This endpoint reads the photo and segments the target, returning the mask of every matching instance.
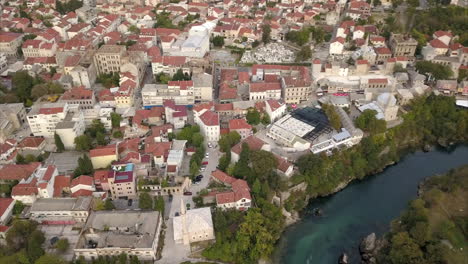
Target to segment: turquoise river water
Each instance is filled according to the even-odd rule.
[[[316,199],[309,204],[302,216],[302,220],[286,229],[278,245],[275,258],[277,263],[292,264],[331,264],[338,263],[338,259],[341,253],[346,252],[350,258],[350,263],[359,263],[360,258],[358,249],[361,239],[372,232],[381,235],[389,230],[389,225],[392,219],[398,217],[409,201],[416,198],[418,184],[425,178],[437,174],[442,174],[452,169],[468,163],[468,146],[459,146],[450,151],[438,149],[427,153],[417,152],[407,155],[395,165],[389,167],[382,172],[359,182],[354,182],[340,192],[328,197]],[[323,216],[314,216],[311,211],[315,208],[320,208],[323,212]]]

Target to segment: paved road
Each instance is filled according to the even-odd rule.
[[[180,213],[181,199],[184,204],[190,203],[190,208],[196,208],[192,198],[195,195],[200,191],[208,186],[211,176],[211,172],[215,170],[220,156],[219,149],[207,148],[207,152],[209,153],[208,164],[206,170],[201,173],[204,177],[200,183],[192,185],[189,190],[194,194],[190,196],[174,195],[172,203],[168,206],[166,206],[166,211],[165,216],[167,220],[166,223],[166,233],[164,242],[164,246],[161,259],[156,262],[159,263],[168,264],[179,263],[189,260],[195,260],[189,258],[190,252],[190,247],[179,244],[175,244],[173,234],[173,219],[176,213]]]

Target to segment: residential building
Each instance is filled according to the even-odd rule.
[[[26,118],[26,113],[25,108],[23,103],[14,103],[10,104],[0,104],[0,143],[4,143],[13,133],[15,131],[21,127],[24,122]]]
[[[200,129],[205,138],[206,142],[216,142],[219,140],[220,134],[220,128],[219,115],[216,113],[212,111],[205,111],[204,113],[199,116],[195,117],[195,121],[200,127]]]
[[[230,132],[234,131],[238,133],[241,137],[241,139],[244,139],[252,135],[253,135],[252,126],[247,123],[245,119],[233,119],[229,120],[229,130]]]
[[[111,144],[113,145],[104,146],[100,147],[90,150],[90,158],[94,169],[106,168],[107,167],[114,161],[118,160],[117,144]]]
[[[12,59],[16,58],[18,54],[18,48],[21,46],[23,34],[10,32],[0,32],[0,53],[4,53],[9,60]]]
[[[273,99],[277,100],[281,99],[281,86],[280,82],[254,82],[249,84],[249,93],[250,99],[251,101],[268,100]]]
[[[192,81],[182,81],[180,82],[169,82],[167,85],[163,84],[145,84],[142,90],[142,96],[143,106],[148,109],[157,106],[162,106],[165,100],[173,100],[176,105],[194,105],[194,89]]]
[[[78,108],[80,107],[73,106],[67,113],[65,117],[62,121],[57,123],[55,129],[55,133],[60,136],[61,140],[64,145],[65,149],[72,150],[76,147],[74,142],[75,138],[84,134],[85,128],[85,124],[83,112]]]
[[[75,178],[71,181],[70,189],[72,196],[72,197],[87,196],[91,196],[92,194],[96,189],[95,189],[93,177],[88,176],[84,175],[82,175]]]
[[[137,195],[136,185],[137,186],[136,180],[137,181],[134,169],[134,164],[130,163],[124,165],[117,165],[112,167],[114,168],[110,170],[107,178],[112,199],[125,198],[135,198]]]
[[[25,58],[32,57],[51,57],[55,55],[57,48],[57,44],[53,42],[51,43],[37,39],[27,39],[22,45],[22,49],[23,55]]]
[[[36,170],[40,169],[41,167],[41,163],[39,162],[31,162],[33,163],[25,164],[7,164],[0,168],[0,183],[3,183],[2,184],[11,182],[16,181],[20,181],[24,179],[27,179],[36,172]]]
[[[95,211],[91,213],[74,250],[76,258],[83,257],[85,260],[90,261],[99,257],[112,256],[117,256],[123,253],[129,256],[135,256],[142,261],[155,261],[157,253],[162,222],[162,217],[158,211],[139,211],[129,210],[121,211]]]
[[[210,207],[198,208],[196,209],[186,210],[185,205],[183,199],[181,199],[180,215],[173,218],[173,225],[174,239],[176,244],[180,244],[189,245],[190,243],[215,239],[214,228],[212,220],[211,211]]]
[[[217,193],[215,197],[217,207],[224,209],[229,209],[234,208],[241,211],[246,210],[250,208],[252,199],[250,193],[250,189],[246,181],[239,179],[234,178],[219,170],[215,170],[211,175],[213,180],[223,184],[231,188],[233,190],[225,192]]]
[[[96,67],[98,74],[118,73],[122,64],[123,58],[125,56],[126,50],[125,46],[119,45],[102,45],[99,49],[94,55],[94,63]]]
[[[193,82],[193,87],[194,101],[197,102],[209,102],[213,100],[213,76],[207,73],[199,73],[197,74],[193,74],[192,78]]]
[[[31,207],[30,212],[30,219],[31,219],[45,225],[77,225],[75,224],[84,225],[89,216],[92,200],[92,196],[87,197],[69,198],[41,198],[36,200]]]
[[[54,135],[57,124],[63,121],[67,115],[69,109],[69,105],[65,102],[58,102],[56,103],[35,104],[32,109],[27,115],[28,122],[32,133],[36,136],[40,136],[52,138]]]
[[[50,198],[54,197],[54,188],[55,178],[58,174],[58,171],[56,167],[52,165],[48,165],[47,167],[41,168],[35,171],[30,177],[22,179],[19,183],[12,188],[11,194],[12,198],[25,204],[31,204],[35,202],[37,198]]]
[[[174,101],[172,100],[164,100],[163,105],[164,106],[166,123],[172,124],[173,125],[175,129],[179,129],[183,128],[186,124],[188,119],[187,108],[185,105],[176,105]]]
[[[377,98],[377,100],[359,107],[358,108],[361,112],[368,109],[376,111],[376,119],[382,119],[386,121],[392,121],[397,119],[397,115],[399,107],[398,107],[396,99],[394,95],[390,93],[381,93]]]
[[[161,56],[157,57],[154,57],[151,64],[152,68],[153,75],[156,75],[162,73],[172,76],[180,69],[182,70],[184,74],[190,74],[190,69],[188,66],[186,57],[182,56]]]
[[[267,100],[265,106],[265,110],[267,115],[268,114],[272,123],[283,116],[286,112],[287,109],[285,104],[277,100]]]
[[[401,56],[413,57],[415,53],[417,46],[417,41],[413,38],[407,35],[399,34],[394,34],[392,33],[390,37],[389,44],[391,50],[394,57]]]
[[[340,55],[342,54],[344,49],[345,39],[342,37],[338,37],[336,38],[330,42],[330,44],[329,51],[330,55]]]
[[[78,86],[84,86],[89,89],[95,83],[97,76],[97,72],[94,63],[88,63],[84,62],[71,68],[68,74],[72,77],[73,85]]]
[[[77,104],[81,106],[81,109],[92,109],[96,103],[95,95],[93,90],[88,89],[87,90],[85,86],[76,86],[78,87],[73,87],[72,89],[65,91],[65,93],[61,96],[60,101],[66,102],[69,104]]]
[[[4,142],[6,143],[0,143],[0,164],[10,164],[16,162],[16,157],[18,153],[17,148],[17,141],[13,139],[9,139]]]
[[[0,224],[3,225],[7,225],[10,220],[12,216],[13,209],[15,204],[15,200],[11,198],[0,198]]]

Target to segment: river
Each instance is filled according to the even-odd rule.
[[[302,216],[302,220],[286,229],[278,245],[275,259],[277,263],[292,264],[331,264],[338,263],[338,259],[341,253],[346,252],[350,258],[350,263],[359,263],[360,258],[358,249],[361,239],[374,231],[379,236],[388,231],[391,220],[398,217],[409,201],[416,198],[418,184],[425,178],[437,174],[442,174],[452,169],[468,163],[468,146],[459,146],[450,151],[438,149],[429,152],[417,152],[406,155],[399,163],[386,169],[382,172],[359,182],[354,182],[340,192],[328,197],[316,199],[309,204]],[[314,208],[320,208],[324,211],[322,216],[315,216],[311,213]]]

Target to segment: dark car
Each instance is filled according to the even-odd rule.
[[[128,201],[128,206],[132,206],[133,201],[134,200],[130,199]]]
[[[187,191],[183,193],[184,195],[188,196],[192,195],[192,192]]]
[[[179,212],[176,212],[175,215],[176,217],[179,216]]]
[[[201,175],[196,176],[196,179],[202,179],[204,176],[200,174]]]

